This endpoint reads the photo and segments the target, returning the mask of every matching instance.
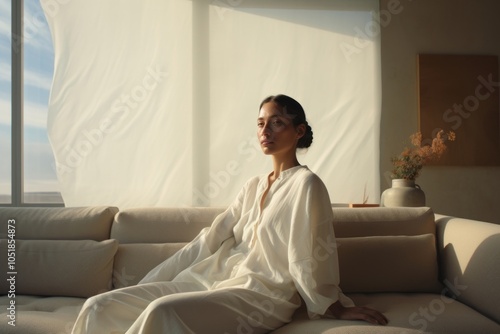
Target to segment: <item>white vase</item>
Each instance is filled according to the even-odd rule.
[[[382,193],[381,200],[381,206],[388,207],[418,207],[425,206],[425,194],[417,184],[415,184],[415,180],[399,179],[393,179],[391,188],[387,189]]]

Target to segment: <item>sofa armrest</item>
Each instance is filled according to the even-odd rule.
[[[497,304],[500,298],[500,225],[472,220],[440,215],[436,215],[438,250],[442,279],[450,294],[458,300],[470,306],[499,323],[500,323],[500,309]]]

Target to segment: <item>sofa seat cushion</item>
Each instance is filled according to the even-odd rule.
[[[308,320],[305,309],[301,308],[296,311],[293,322],[288,324],[273,332],[275,334],[287,334],[320,333],[325,334],[344,333],[363,334],[368,333],[372,334],[431,333],[476,333],[489,334],[500,333],[500,325],[471,308],[457,301],[438,294],[397,294],[386,293],[382,294],[347,294],[359,306],[365,306],[380,310],[388,319],[390,323],[386,326],[375,326],[362,321],[351,321],[331,319]]]
[[[12,291],[16,295],[64,296],[75,297],[88,297],[111,289],[113,262],[118,246],[117,240],[94,241],[90,240],[15,240],[15,267],[9,268],[6,261],[1,264],[2,272],[0,276],[0,294],[7,294]],[[8,241],[4,239],[0,241],[1,254],[7,254]]]
[[[15,299],[16,303],[16,326],[14,327],[8,324],[9,319],[6,311],[11,299],[6,296],[0,296],[1,317],[0,326],[0,333],[7,334],[21,333],[24,334],[70,333],[78,314],[86,299],[73,297],[41,297],[35,296],[17,295]]]

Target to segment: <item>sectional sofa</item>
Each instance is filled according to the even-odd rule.
[[[390,320],[387,326],[374,326],[364,322],[329,319],[309,320],[304,308],[297,309],[292,322],[272,332],[277,334],[348,333],[500,333],[500,225],[434,214],[429,207],[415,208],[333,208],[336,243],[325,244],[325,252],[338,251],[342,290],[359,305],[366,305],[382,311]],[[114,207],[86,207],[82,208],[0,208],[0,333],[69,333],[81,306],[88,297],[106,291],[136,284],[150,269],[195,237],[202,228],[209,225],[224,208],[145,208],[121,210]],[[234,333],[253,333],[250,320],[235,329]]]

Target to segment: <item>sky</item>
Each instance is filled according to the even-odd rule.
[[[47,113],[50,90],[52,80],[54,56],[50,32],[42,9],[38,0],[25,0],[24,9],[24,130],[25,192],[58,191],[52,151],[46,132]],[[0,157],[0,194],[10,194],[10,180],[11,148],[10,115],[11,111],[10,100],[11,91],[10,87],[11,51],[10,42],[11,8],[11,0],[0,0]]]

